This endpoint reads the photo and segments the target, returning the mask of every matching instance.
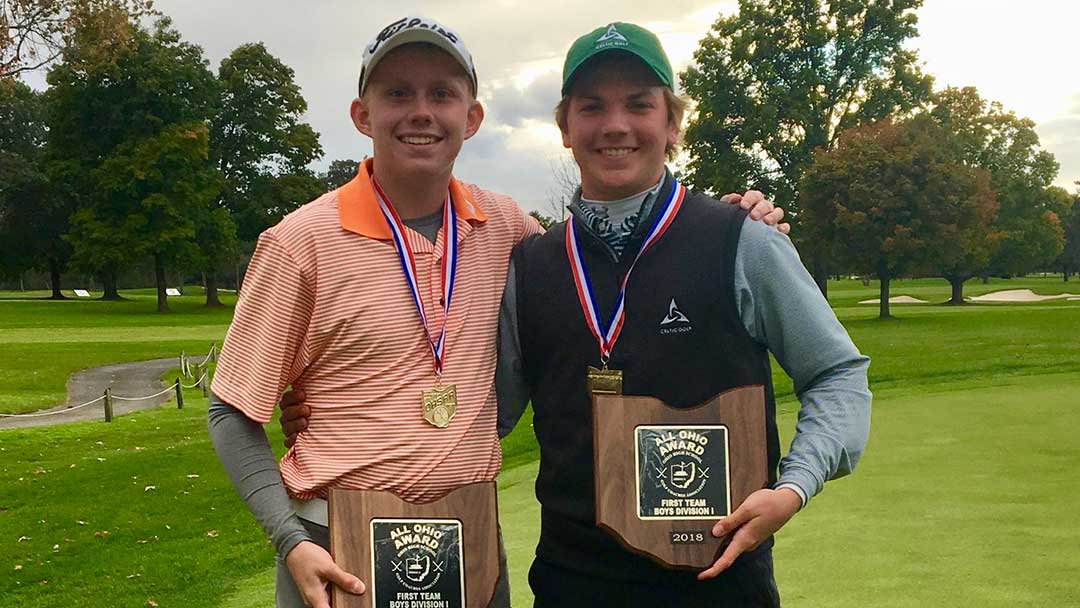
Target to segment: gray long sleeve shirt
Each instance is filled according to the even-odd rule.
[[[795,392],[801,404],[795,435],[789,450],[780,463],[780,473],[776,487],[789,487],[797,492],[805,503],[822,489],[825,481],[851,473],[863,451],[869,434],[871,394],[866,383],[869,358],[860,354],[801,262],[789,238],[772,227],[747,219],[743,226],[736,254],[734,279],[738,312],[752,339],[766,346],[793,380]],[[511,266],[500,312],[499,351],[496,386],[499,402],[499,425],[501,433],[514,426],[530,399],[521,363],[521,348],[517,333],[515,273]]]

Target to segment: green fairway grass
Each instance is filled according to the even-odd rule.
[[[876,321],[877,308],[856,301],[876,296],[876,285],[844,280],[830,285],[831,301],[860,348],[872,357],[871,380],[875,401],[870,445],[855,475],[831,484],[777,536],[777,580],[787,607],[940,606],[1080,606],[1080,528],[1073,515],[1080,490],[1080,445],[1072,435],[1080,423],[1080,302],[893,306],[894,321]],[[0,432],[0,584],[0,607],[135,606],[252,608],[272,605],[272,550],[222,473],[205,432],[206,399],[191,389],[183,411],[171,404],[104,422]],[[10,347],[0,359],[0,411],[25,411],[62,401],[67,376],[75,370],[111,362],[202,353],[223,336],[232,310],[203,310],[201,296],[170,298],[173,314],[156,314],[152,291],[139,290],[123,302],[19,300],[13,293],[0,293],[0,337]],[[505,441],[499,500],[516,607],[530,604],[527,573],[540,523],[533,491],[537,453],[528,415]],[[1080,292],[1080,284],[1056,278],[968,283],[967,295],[1024,287],[1040,293]],[[948,283],[930,279],[894,282],[892,292],[940,302],[948,299]],[[788,441],[798,408],[789,383],[777,369],[779,424]],[[280,452],[281,434],[270,425],[271,442]]]
[[[832,483],[779,534],[776,549],[777,577],[786,605],[831,608],[866,606],[895,607],[1080,606],[1080,527],[1076,520],[1076,500],[1080,493],[1080,444],[1074,438],[1080,415],[1080,378],[1075,373],[1011,379],[976,388],[954,384],[913,395],[894,389],[876,397],[871,443],[855,476]]]

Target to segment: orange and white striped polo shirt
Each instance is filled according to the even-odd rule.
[[[495,371],[497,319],[511,249],[525,236],[540,229],[510,198],[452,180],[450,186],[458,227],[457,277],[447,327],[443,384],[456,384],[459,408],[448,429],[435,428],[423,419],[420,393],[436,385],[432,355],[385,220],[378,208],[370,179],[372,160],[368,160],[351,182],[298,209],[260,236],[221,354],[212,386],[213,393],[257,422],[267,423],[285,386],[303,389],[312,412],[308,426],[279,464],[289,495],[304,500],[324,495],[328,487],[391,491],[410,501],[431,501],[466,483],[495,479],[502,459],[496,433]],[[404,229],[416,261],[418,283],[429,325],[436,333],[443,323],[440,268],[444,230],[434,245],[416,231]]]

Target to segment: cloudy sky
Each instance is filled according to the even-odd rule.
[[[566,156],[551,117],[557,98],[563,53],[577,36],[609,21],[637,21],[659,35],[677,71],[685,67],[698,43],[718,16],[736,10],[736,0],[667,0],[662,3],[633,0],[580,2],[496,0],[387,1],[325,0],[157,0],[155,6],[172,17],[185,38],[202,46],[213,69],[236,45],[259,40],[293,69],[309,105],[308,120],[319,133],[326,155],[319,168],[335,158],[360,158],[371,151],[370,142],[354,130],[346,112],[354,93],[361,49],[383,26],[406,14],[423,14],[458,30],[474,55],[480,79],[480,97],[487,109],[482,131],[466,143],[455,170],[458,177],[514,196],[527,209],[546,209],[553,165]],[[1080,3],[1069,0],[926,0],[919,14],[920,37],[914,42],[926,71],[935,76],[938,85],[975,85],[985,97],[1037,122],[1042,143],[1062,163],[1058,184],[1074,190],[1073,182],[1080,179],[1080,71],[1076,64],[1076,24],[1080,22]]]

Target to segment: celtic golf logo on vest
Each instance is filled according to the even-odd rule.
[[[680,498],[691,498],[700,493],[704,488],[709,477],[709,467],[703,466],[702,459],[709,441],[708,434],[688,429],[680,429],[676,431],[670,431],[654,438],[656,448],[660,457],[660,466],[657,471],[657,479],[662,488],[671,495]],[[696,513],[679,513],[690,516]]]
[[[660,334],[664,335],[671,334],[686,333],[693,329],[690,319],[680,310],[674,298],[672,298],[669,305],[667,315],[659,322],[660,330]]]
[[[413,591],[426,591],[437,583],[443,572],[445,564],[438,560],[440,543],[444,535],[443,531],[431,525],[420,523],[404,524],[390,531],[390,537],[394,544],[397,559],[392,561],[391,567],[399,583],[404,587]]]

